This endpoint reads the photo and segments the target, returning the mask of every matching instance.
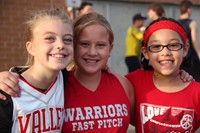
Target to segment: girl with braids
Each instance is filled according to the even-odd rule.
[[[186,33],[183,27],[176,21],[172,19],[162,18],[154,21],[149,25],[144,33],[144,37],[142,51],[145,58],[149,60],[153,68],[153,71],[149,71],[141,70],[136,71],[127,75],[126,76],[132,84],[135,89],[136,105],[136,109],[135,114],[136,122],[135,124],[137,133],[141,133],[172,132],[195,132],[199,126],[200,122],[200,84],[194,81],[188,82],[182,82],[179,76],[179,69],[181,64],[187,53],[189,47],[188,45]]]

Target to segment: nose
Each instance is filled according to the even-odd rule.
[[[88,50],[88,55],[95,56],[97,55],[97,50],[94,46],[90,46]]]
[[[58,41],[56,45],[57,49],[61,50],[64,49],[64,45],[65,45],[63,41],[61,40],[59,41]]]
[[[162,53],[162,55],[170,55],[171,53],[171,51],[166,47],[168,46],[164,46],[163,50],[161,51]]]

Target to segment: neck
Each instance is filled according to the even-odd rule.
[[[185,19],[189,18],[189,14],[187,13],[183,14],[180,16],[180,19]]]
[[[176,78],[179,78],[179,72],[177,72],[171,75],[162,75],[162,74],[155,71],[154,70],[153,76],[155,79],[164,80],[172,80]]]
[[[45,70],[40,69],[42,68],[38,69],[33,66],[31,66],[28,70],[22,73],[22,75],[29,83],[38,88],[44,89],[48,89],[49,87],[55,80],[58,75],[58,72],[60,71],[55,71],[49,70],[49,72],[46,68]]]
[[[156,14],[153,19],[153,20],[157,20],[159,18]]]
[[[74,73],[75,78],[79,81],[79,83],[83,85],[83,86],[91,91],[95,91],[97,88],[100,82],[101,78],[101,71],[98,73],[93,74],[89,74],[85,73],[78,68],[77,68]]]
[[[182,89],[187,85],[190,83],[183,83],[181,79],[180,78],[179,72],[174,73],[176,74],[171,75],[167,75],[167,76],[160,74],[156,72],[154,72],[153,75],[153,81],[155,86],[160,90],[164,92],[176,92]]]

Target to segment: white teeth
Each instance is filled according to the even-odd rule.
[[[56,54],[51,56],[58,58],[63,58],[65,56],[60,54]]]
[[[98,61],[94,60],[85,60],[89,63],[96,63]]]
[[[172,61],[162,61],[159,63],[164,65],[167,64],[172,64]]]

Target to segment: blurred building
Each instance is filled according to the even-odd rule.
[[[1,44],[0,51],[0,71],[7,70],[13,66],[24,65],[26,61],[25,39],[24,36],[24,28],[23,23],[26,18],[28,12],[33,10],[40,9],[56,7],[62,8],[67,11],[67,6],[65,0],[0,0],[0,46]],[[127,74],[127,68],[124,62],[125,38],[127,28],[131,25],[131,21],[133,14],[140,12],[144,15],[147,15],[147,11],[148,5],[154,2],[158,2],[162,3],[164,8],[166,12],[166,16],[178,19],[179,17],[178,5],[181,0],[83,0],[85,1],[89,1],[93,3],[94,10],[99,13],[105,16],[111,24],[115,35],[114,49],[113,50],[109,62],[112,71],[118,73],[123,74]],[[200,0],[191,0],[195,5],[193,9],[192,18],[200,24],[200,19],[199,15],[200,9]],[[150,22],[147,19],[146,23]],[[198,29],[200,29],[200,26],[198,25]],[[200,33],[198,36],[200,37]]]

